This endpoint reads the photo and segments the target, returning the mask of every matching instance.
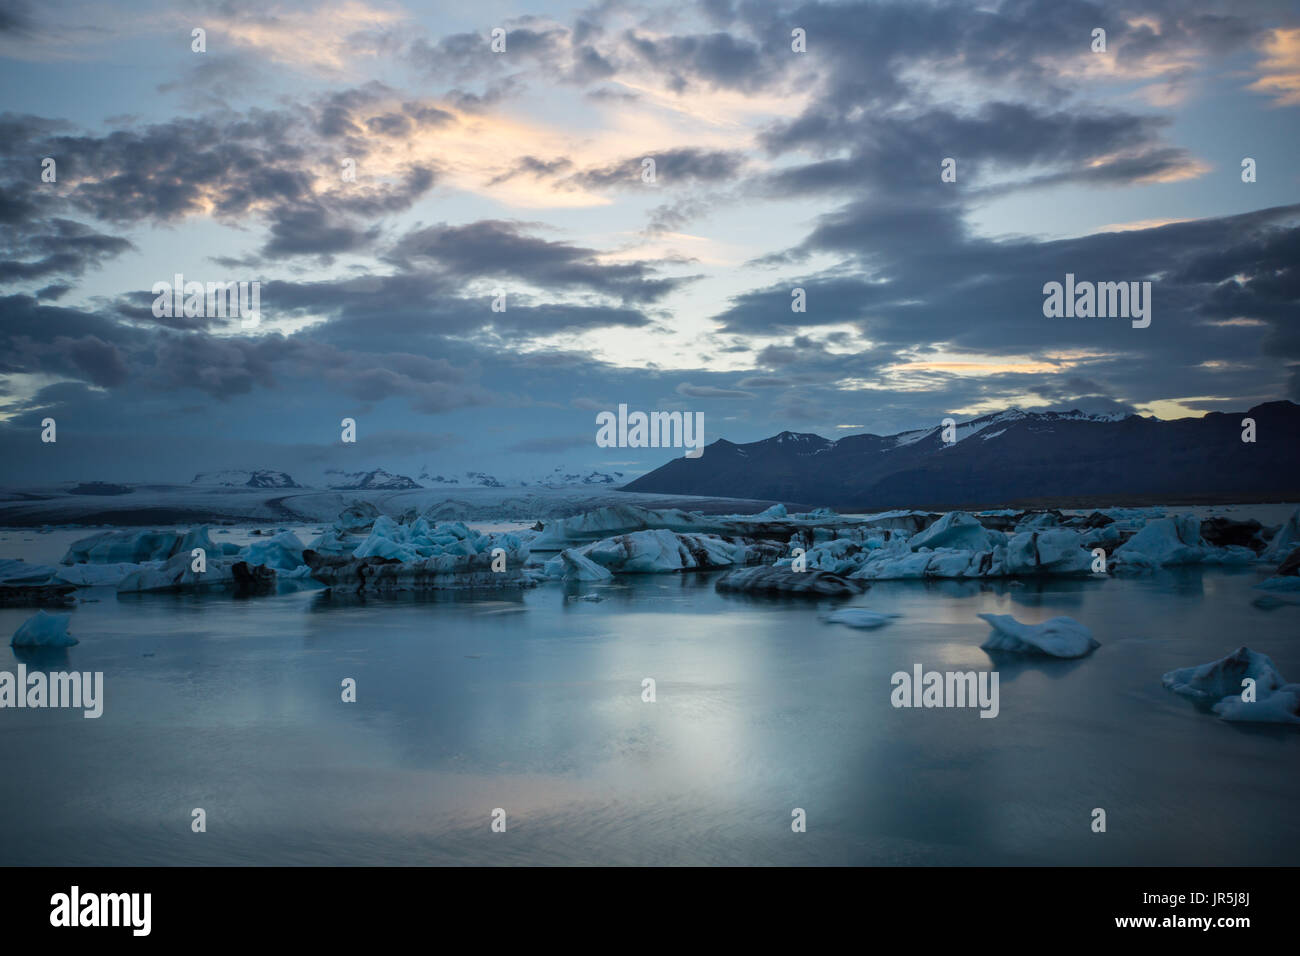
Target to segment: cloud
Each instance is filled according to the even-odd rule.
[[[1300,105],[1300,29],[1275,29],[1265,38],[1262,44],[1265,56],[1258,66],[1260,77],[1247,88],[1271,96],[1275,106],[1291,106]]]
[[[577,448],[594,446],[594,431],[593,434],[585,435],[555,436],[527,439],[508,446],[507,451],[519,453],[538,453],[547,454],[568,451]]]
[[[725,399],[731,400],[736,399],[754,399],[758,396],[750,392],[740,389],[711,386],[697,386],[685,382],[678,385],[675,390],[677,394],[687,397],[694,398]]]

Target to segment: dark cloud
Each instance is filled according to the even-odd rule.
[[[477,278],[513,278],[548,289],[565,290],[579,289],[604,294],[625,302],[654,302],[682,284],[683,280],[655,277],[653,266],[648,262],[599,263],[596,250],[556,240],[545,240],[526,234],[518,222],[486,220],[462,226],[439,225],[411,231],[394,244],[387,257],[407,270],[421,263],[434,266],[460,283]]]
[[[633,157],[601,167],[584,170],[561,181],[561,187],[566,185],[597,189],[616,187],[631,187],[648,188],[642,177],[644,160],[649,157],[655,161],[655,185],[669,187],[702,183],[726,182],[732,180],[739,174],[745,163],[743,154],[736,151],[712,150],[692,148],[679,148],[659,151],[650,150],[643,156]]]

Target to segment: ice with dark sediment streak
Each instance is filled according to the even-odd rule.
[[[369,535],[347,551],[351,518],[343,518],[316,542],[329,544],[329,550],[306,549],[302,555],[313,580],[341,591],[359,593],[417,591],[468,588],[529,587],[536,582],[524,570],[530,553],[524,536],[511,533],[484,533],[457,522],[432,526],[422,517],[404,524],[382,514],[370,522]]]
[[[717,581],[716,589],[721,592],[733,592],[822,596],[838,596],[859,594],[864,586],[829,572],[816,570],[796,571],[790,568],[769,566],[753,566],[732,571]]]
[[[1016,620],[1013,616],[981,613],[979,617],[991,625],[992,633],[980,647],[987,651],[1001,651],[1031,655],[1043,655],[1060,658],[1077,658],[1085,656],[1101,646],[1087,627],[1070,617],[1062,616],[1052,618],[1039,624],[1025,624]]]
[[[690,534],[661,530],[654,530],[618,535],[576,548],[567,549],[544,565],[549,577],[573,577],[574,567],[561,560],[565,555],[578,555],[613,573],[624,574],[669,573],[690,570],[708,570],[746,564],[748,549],[744,544],[730,541],[716,535]]]

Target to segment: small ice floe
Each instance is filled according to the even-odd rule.
[[[1010,615],[982,613],[977,616],[988,622],[993,629],[989,637],[980,647],[987,651],[999,651],[1064,658],[1077,658],[1085,656],[1100,646],[1087,627],[1070,617],[1058,616],[1036,625],[1023,624]]]
[[[1279,575],[1269,578],[1255,585],[1256,589],[1271,591],[1292,592],[1300,592],[1300,576],[1292,575],[1283,576]]]
[[[1300,684],[1287,684],[1269,657],[1241,646],[1229,656],[1206,664],[1173,670],[1161,676],[1163,687],[1202,703],[1213,703],[1211,709],[1222,719],[1232,721],[1283,723],[1300,723]]]
[[[860,629],[875,629],[883,626],[902,615],[896,613],[880,612],[861,607],[844,607],[836,610],[825,616],[824,620],[828,623],[837,623]]]
[[[1256,589],[1278,592],[1295,592],[1300,593],[1300,546],[1287,555],[1278,567],[1275,575],[1255,585]]]
[[[79,640],[67,633],[71,615],[48,613],[42,610],[21,625],[11,639],[11,645],[17,647],[65,647],[76,645]]]

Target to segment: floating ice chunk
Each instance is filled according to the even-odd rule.
[[[1136,564],[1161,566],[1199,563],[1206,555],[1208,546],[1200,534],[1200,523],[1194,516],[1184,515],[1149,521],[1140,531],[1114,551],[1113,556],[1116,563],[1123,564],[1131,559]]]
[[[1257,589],[1272,591],[1289,592],[1300,592],[1300,576],[1289,575],[1285,576],[1273,576],[1255,585]]]
[[[783,518],[788,516],[788,512],[784,504],[778,503],[752,516],[755,518]]]
[[[1231,721],[1281,723],[1300,723],[1300,684],[1287,683],[1269,657],[1242,646],[1222,659],[1195,667],[1182,668],[1163,674],[1162,684],[1170,690],[1204,703],[1214,702],[1211,709],[1222,719]],[[1248,678],[1254,681],[1253,700],[1244,699],[1247,687],[1244,683]]]
[[[233,581],[230,561],[208,560],[204,572],[193,571],[193,559],[188,551],[174,555],[169,561],[145,563],[124,576],[117,584],[117,591],[121,593],[171,590],[194,589],[227,585]]]
[[[18,647],[66,647],[78,644],[78,640],[67,632],[71,615],[48,613],[42,610],[21,625],[11,639],[11,645]]]
[[[927,528],[912,537],[909,543],[913,551],[925,547],[933,549],[944,548],[957,548],[978,551],[987,551],[992,549],[993,543],[988,532],[976,517],[964,512],[954,511],[944,515]]]
[[[850,627],[862,629],[873,629],[881,627],[902,615],[895,613],[879,612],[859,607],[847,607],[837,609],[826,616],[825,620],[829,623],[839,623]]]
[[[1040,530],[1057,527],[1061,523],[1063,516],[1059,511],[1044,511],[1040,512],[1026,512],[1016,526],[1015,531],[1020,532]]]
[[[1259,559],[1257,554],[1249,547],[1234,545],[1219,547],[1209,547],[1205,549],[1204,563],[1216,565],[1235,566],[1242,566],[1255,564]]]
[[[1257,696],[1262,697],[1284,686],[1284,680],[1269,657],[1242,646],[1231,654],[1221,659],[1202,665],[1177,669],[1163,674],[1162,685],[1176,693],[1206,702],[1217,701],[1228,696],[1239,696],[1243,690],[1242,680],[1249,678],[1255,680]]]
[[[836,596],[860,593],[864,587],[854,582],[828,572],[813,570],[797,572],[789,568],[755,566],[732,571],[717,581],[715,587],[719,592],[774,593]]]
[[[1082,536],[1068,529],[1051,529],[1053,530],[1024,532],[1015,535],[1007,543],[1003,557],[1004,573],[1008,575],[1047,574],[1066,575],[1091,573],[1092,554],[1082,548]]]
[[[290,571],[303,565],[303,555],[304,547],[300,540],[292,532],[283,532],[266,541],[258,541],[251,544],[240,553],[240,558],[250,566],[262,565],[276,569]]]
[[[1023,624],[1010,615],[983,613],[978,615],[994,628],[989,637],[980,647],[986,650],[995,650],[1026,654],[1041,654],[1061,658],[1076,658],[1085,656],[1100,646],[1086,626],[1071,618],[1063,616],[1055,617],[1036,625]]]
[[[1263,557],[1275,561],[1281,561],[1292,550],[1300,545],[1300,509],[1297,509],[1273,537],[1263,553]]]
[[[67,565],[87,563],[103,564],[126,563],[138,564],[150,561],[164,561],[183,551],[187,554],[194,548],[203,547],[209,554],[220,553],[209,537],[207,527],[197,527],[186,532],[172,531],[107,531],[78,540],[70,546],[61,563]]]
[[[57,574],[58,569],[50,566],[29,564],[21,559],[2,559],[0,563],[0,584],[9,585],[33,585],[44,584]]]
[[[586,557],[574,549],[569,549],[562,552],[547,565],[549,573],[553,563],[557,565],[560,571],[559,576],[566,580],[580,580],[587,581],[606,580],[612,578],[612,573],[606,568]]]
[[[651,573],[726,567],[745,563],[746,546],[727,541],[715,535],[681,534],[664,530],[654,530],[614,536],[573,550],[615,573]]]
[[[1240,695],[1227,696],[1213,706],[1212,710],[1223,720],[1243,722],[1300,723],[1300,684],[1293,683],[1284,685],[1271,693],[1251,701],[1243,700]]]
[[[127,575],[140,569],[141,565],[132,563],[115,563],[113,564],[76,564],[59,569],[55,575],[57,580],[80,587],[116,587]]]

